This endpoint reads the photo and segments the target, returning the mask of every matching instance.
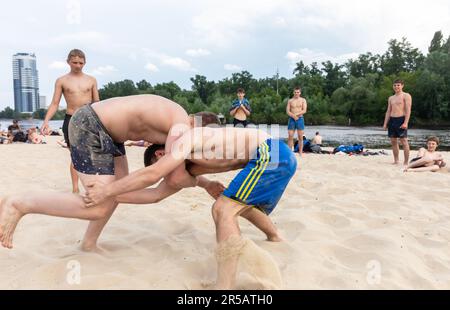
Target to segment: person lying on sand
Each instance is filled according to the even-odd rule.
[[[435,172],[446,166],[446,164],[441,153],[437,152],[436,150],[439,144],[439,139],[435,136],[427,138],[427,149],[421,148],[418,153],[416,158],[412,159],[408,166],[404,170],[404,172],[424,172],[428,171]]]

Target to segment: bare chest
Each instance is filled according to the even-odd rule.
[[[92,84],[88,83],[75,83],[77,84],[70,83],[72,84],[63,86],[63,93],[68,96],[84,94],[84,95],[89,94],[91,94],[92,90]]]

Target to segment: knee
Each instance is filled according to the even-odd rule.
[[[228,218],[232,218],[233,215],[231,213],[229,208],[227,208],[225,203],[219,198],[214,204],[212,208],[212,216],[215,222],[220,222],[225,220]]]
[[[105,206],[98,206],[93,208],[93,216],[92,216],[94,220],[99,220],[105,218],[109,215],[111,209]]]

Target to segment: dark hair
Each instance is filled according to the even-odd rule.
[[[436,142],[436,143],[438,146],[440,142],[438,137],[434,136],[430,136],[429,138],[428,136],[427,142],[432,141]]]
[[[317,130],[316,135],[319,135],[319,132]]]
[[[211,112],[198,112],[193,115],[194,119],[202,122],[196,127],[205,127],[209,125],[220,125],[220,121],[218,117],[215,113]]]
[[[237,91],[237,93],[245,93],[245,90],[242,88],[238,88]]]
[[[404,85],[404,81],[401,79],[397,79],[392,83],[395,84],[399,84]]]
[[[165,145],[159,144],[153,144],[149,147],[148,147],[144,153],[144,163],[145,167],[147,167],[155,163],[156,161],[156,154],[155,156],[156,151],[160,150],[165,148]]]
[[[78,49],[74,49],[70,51],[67,58],[67,61],[71,61],[69,60],[73,57],[79,57],[85,60],[86,62],[86,57],[83,51],[82,51]]]
[[[301,92],[301,87],[300,86],[296,86],[294,89],[294,92],[296,90],[300,90]]]

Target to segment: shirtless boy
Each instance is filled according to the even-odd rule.
[[[393,84],[395,95],[391,96],[388,101],[388,106],[385,117],[383,128],[388,131],[388,135],[391,140],[393,150],[394,162],[395,165],[399,164],[399,148],[398,139],[400,139],[400,143],[402,144],[404,153],[404,166],[408,165],[410,149],[407,137],[407,130],[411,114],[412,98],[410,94],[403,92],[404,82],[401,80],[395,80]]]
[[[304,115],[307,111],[307,104],[306,99],[301,97],[301,88],[297,86],[294,90],[294,97],[287,102],[286,112],[289,117],[288,126],[288,146],[292,149],[294,145],[294,135],[296,130],[298,135],[299,153],[302,157],[303,153],[303,138],[305,125],[304,124]]]
[[[70,151],[70,144],[68,130],[69,122],[72,116],[78,109],[84,105],[99,101],[99,96],[97,88],[97,82],[95,78],[86,74],[82,71],[86,61],[85,55],[81,50],[75,49],[69,52],[67,59],[70,69],[69,73],[60,77],[56,80],[53,98],[40,131],[45,135],[47,135],[49,131],[49,121],[57,111],[59,106],[62,95],[63,95],[67,104],[67,108],[63,126],[63,131],[65,140]],[[70,165],[70,170],[72,182],[72,193],[79,193],[78,177],[72,163]]]
[[[241,214],[248,219],[268,235],[274,227],[267,215],[273,211],[296,170],[297,163],[294,155],[284,142],[272,138],[264,132],[256,129],[228,128],[193,128],[182,135],[168,151],[167,146],[164,154],[156,154],[160,159],[148,167],[138,170],[119,180],[111,180],[96,178],[87,181],[86,209],[79,201],[65,208],[48,208],[43,198],[38,202],[27,203],[25,198],[16,197],[14,202],[10,200],[2,204],[3,211],[0,222],[3,233],[2,242],[10,246],[15,226],[22,216],[29,213],[38,213],[58,216],[82,218],[87,219],[104,216],[108,201],[117,200],[131,202],[123,197],[127,195],[137,203],[151,200],[142,190],[163,178],[187,160],[195,165],[189,169],[194,175],[232,170],[245,166],[243,170],[234,178],[228,187],[213,205],[212,212],[216,227],[216,236],[218,244],[218,276],[217,287],[225,289],[234,288],[239,254],[246,242],[242,239],[237,219]],[[164,179],[155,190],[158,194],[156,201],[176,192]],[[234,249],[224,257],[219,254],[230,247]],[[244,145],[238,141],[245,141]]]
[[[436,150],[439,144],[439,139],[435,136],[427,138],[427,149],[423,148],[420,149],[417,155],[404,170],[406,172],[424,172],[428,171],[435,172],[446,166],[445,162],[442,155],[438,152]]]
[[[189,116],[181,106],[170,100],[159,96],[151,95],[138,95],[125,97],[113,98],[79,108],[72,117],[69,126],[69,137],[71,144],[71,151],[72,161],[84,187],[91,182],[98,181],[107,184],[123,177],[128,174],[128,166],[123,143],[127,140],[142,140],[165,145],[170,150],[174,141],[185,131],[189,130],[194,118]],[[14,196],[4,200],[0,208],[0,229],[3,235],[0,239],[4,247],[12,248],[12,232],[17,224],[7,224],[16,222],[26,213],[40,213],[50,215],[94,220],[88,228],[82,246],[83,250],[95,250],[98,237],[117,206],[117,202],[112,198],[108,199],[102,203],[100,208],[95,208],[92,216],[92,211],[85,213],[86,208],[82,196],[77,194],[46,192],[40,192],[35,194],[31,193],[25,196]],[[206,189],[210,192],[211,182],[202,177],[196,178],[191,176],[186,170],[183,162],[166,175],[167,184],[172,187],[177,188],[200,186]],[[202,114],[199,119],[206,124],[213,121],[217,123],[217,117],[212,118],[207,114]],[[30,208],[30,212],[19,211],[13,208],[14,204]],[[6,218],[13,218],[17,220],[11,222]],[[215,199],[219,194],[211,194]]]

